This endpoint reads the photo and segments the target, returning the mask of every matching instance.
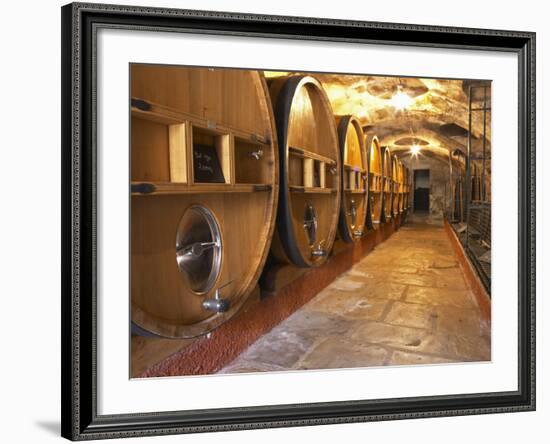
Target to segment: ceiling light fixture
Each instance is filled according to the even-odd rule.
[[[412,104],[413,100],[410,96],[402,91],[400,87],[390,100],[391,103],[393,107],[394,107],[398,110],[403,110],[407,108]]]
[[[414,155],[418,155],[421,149],[421,147],[417,144],[413,144],[411,147],[411,153]]]

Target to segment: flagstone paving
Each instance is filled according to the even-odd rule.
[[[276,327],[259,339],[220,372],[231,373],[361,367],[389,365],[431,364],[473,361],[489,361],[491,357],[490,325],[483,321],[475,299],[467,286],[449,240],[442,226],[419,218],[411,218],[411,221],[302,307]]]

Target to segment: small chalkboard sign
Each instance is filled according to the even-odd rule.
[[[225,180],[216,149],[214,146],[201,144],[194,144],[193,148],[194,182],[209,183],[225,183]]]

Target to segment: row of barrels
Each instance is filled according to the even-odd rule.
[[[346,242],[357,242],[369,230],[375,230],[410,208],[410,175],[403,163],[372,134],[364,134],[358,119],[352,116],[334,116],[329,100],[320,82],[312,76],[293,75],[266,80],[260,71],[132,65],[132,185],[131,215],[132,259],[131,266],[132,324],[134,332],[180,338],[201,336],[225,322],[238,311],[256,285],[269,253],[276,261],[302,267],[316,267],[326,261],[337,237]],[[226,152],[229,177],[223,185],[194,183],[192,159],[197,158],[195,138],[204,145],[212,135],[220,156]],[[186,125],[188,135],[176,144],[177,125]],[[168,161],[167,176],[150,170],[151,165],[163,165]],[[189,159],[175,176],[174,160]],[[152,137],[148,131],[166,132],[167,137]],[[187,182],[178,182],[185,169]],[[222,140],[229,139],[226,151]]]
[[[343,200],[341,206],[339,226],[339,233],[342,239],[347,242],[356,241],[363,236],[365,230],[376,230],[381,223],[388,222],[408,210],[410,206],[410,179],[409,169],[400,161],[396,155],[392,155],[389,147],[381,147],[378,138],[374,135],[364,134],[357,119],[351,116],[337,117],[340,152],[344,179],[342,186]],[[363,183],[358,187],[348,185],[351,181],[347,179],[347,175],[353,176],[355,171],[361,171]]]
[[[449,217],[452,221],[459,222],[464,222],[466,218],[466,191],[465,187],[466,179],[466,175],[465,170],[458,169],[458,174],[451,176],[450,191],[451,197]],[[470,189],[471,196],[469,200],[474,202],[484,200],[482,184],[483,177],[481,177],[480,168],[472,162],[471,166]]]

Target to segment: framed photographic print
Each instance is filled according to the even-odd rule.
[[[62,436],[77,440],[534,410],[535,406],[535,33],[137,7],[74,3],[62,7]]]

